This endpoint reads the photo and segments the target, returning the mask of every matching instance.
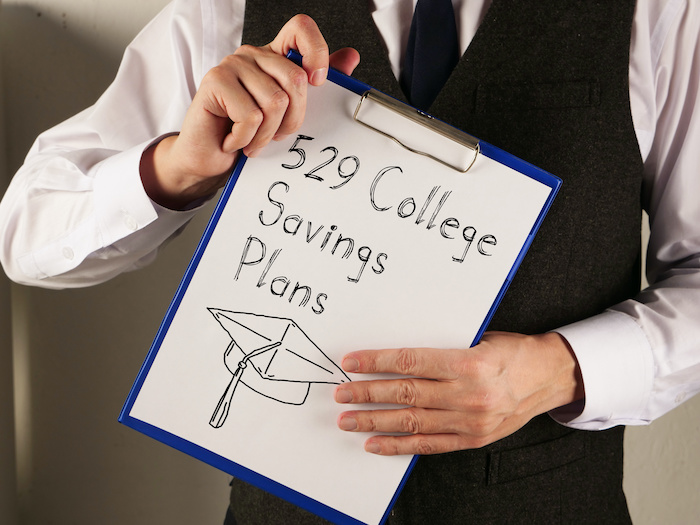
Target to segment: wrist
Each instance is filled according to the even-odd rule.
[[[559,408],[584,399],[585,395],[583,380],[580,368],[574,352],[567,340],[560,333],[551,332],[537,336],[537,344],[546,354],[547,363],[551,363],[552,379],[552,396],[548,410]]]
[[[141,158],[140,167],[141,180],[145,191],[151,200],[164,207],[175,210],[183,209],[192,202],[214,194],[225,182],[229,172],[220,175],[208,177],[197,176],[187,169],[185,162],[177,161],[174,152],[174,148],[178,135],[169,135],[164,138],[144,151]]]

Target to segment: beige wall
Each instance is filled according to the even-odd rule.
[[[174,525],[221,523],[226,504],[228,476],[118,424],[116,418],[205,222],[204,214],[149,268],[91,289],[55,292],[12,285],[13,366],[9,361],[9,311],[7,281],[0,275],[0,523],[12,524],[12,505],[18,504],[21,525],[60,524],[141,525],[167,523]],[[111,80],[127,41],[165,4],[167,0],[4,0],[0,28],[8,172],[16,169],[37,133],[92,103]],[[636,524],[695,523],[700,517],[698,497],[700,461],[700,399],[693,400],[649,427],[629,430],[625,485]],[[12,465],[10,369],[14,371],[18,498],[14,498]]]
[[[10,286],[8,280],[0,278],[0,523],[8,525],[17,525],[16,474],[14,430],[14,404],[12,372],[11,316],[10,299]],[[3,94],[2,71],[0,67],[0,193],[3,192],[9,179],[6,168],[3,107]],[[0,62],[2,54],[0,47]]]
[[[103,286],[83,290],[59,292],[13,286],[14,371],[17,413],[18,505],[21,525],[72,525],[221,524],[228,503],[228,476],[119,424],[116,419],[204,224],[204,215],[184,237],[174,242],[156,264],[144,271],[125,276]],[[9,171],[16,169],[37,133],[91,104],[111,81],[126,43],[166,2],[162,0],[54,0],[4,1],[0,37],[4,82]],[[1,387],[5,387],[6,363],[0,363]],[[0,435],[3,444],[9,441],[3,420]]]

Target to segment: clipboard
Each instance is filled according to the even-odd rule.
[[[306,122],[294,137],[268,146],[260,157],[240,160],[229,179],[118,418],[121,423],[338,524],[379,524],[385,521],[418,457],[376,457],[362,452],[365,435],[342,432],[335,427],[336,416],[345,409],[331,400],[335,384],[367,378],[344,373],[339,365],[342,355],[354,349],[417,346],[433,347],[476,344],[485,331],[562,184],[557,177],[385,95],[352,78],[331,69],[323,88],[310,88]]]

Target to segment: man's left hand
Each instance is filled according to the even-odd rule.
[[[345,371],[362,374],[400,374],[407,377],[386,380],[354,381],[340,385],[335,391],[335,401],[346,404],[383,403],[401,405],[391,409],[345,411],[338,418],[338,427],[345,431],[402,434],[394,435],[381,434],[370,437],[365,443],[365,451],[383,455],[412,454],[432,454],[481,447],[514,433],[535,416],[583,398],[583,386],[576,360],[566,340],[556,332],[532,336],[500,332],[488,332],[480,343],[469,349],[444,349],[414,348],[358,351],[347,354],[341,363]]]

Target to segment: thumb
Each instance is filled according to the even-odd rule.
[[[292,49],[297,50],[302,56],[302,67],[306,72],[310,83],[317,86],[322,84],[326,78],[329,65],[329,53],[328,46],[318,27],[312,18],[307,15],[300,14],[295,16],[286,23],[275,38],[269,45],[270,50],[285,56]]]

